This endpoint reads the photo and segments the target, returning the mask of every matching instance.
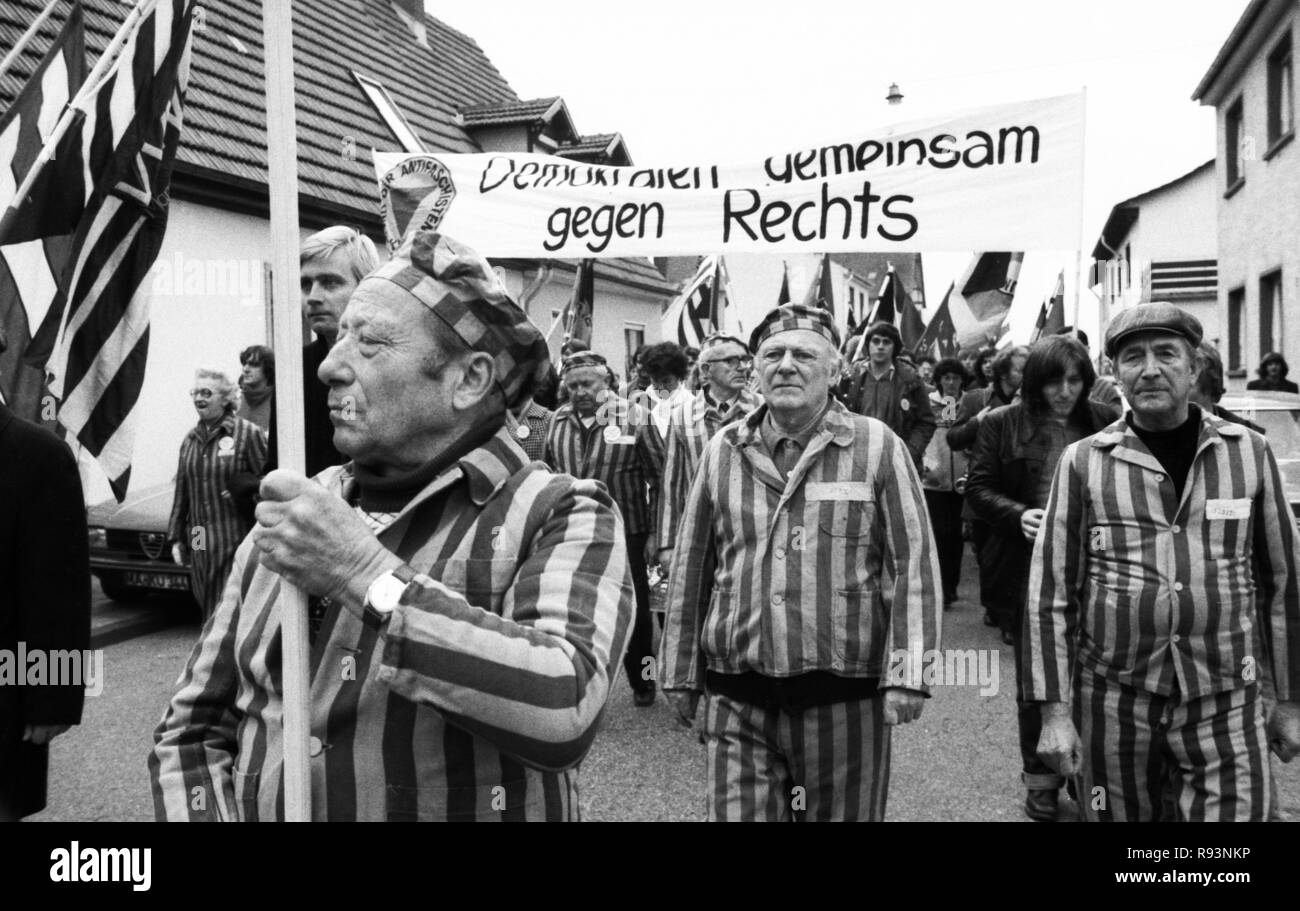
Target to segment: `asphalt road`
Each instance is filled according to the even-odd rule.
[[[73,821],[152,820],[153,812],[145,762],[156,726],[197,635],[198,625],[163,603],[116,605],[96,593],[97,628],[128,635],[131,622],[140,634],[105,646],[103,693],[87,700],[82,724],[53,742],[49,808],[31,819]],[[944,617],[944,648],[985,650],[998,671],[996,691],[983,695],[979,686],[943,686],[926,703],[921,720],[894,730],[887,819],[917,821],[1024,821],[1015,722],[1013,657],[994,630],[983,626],[974,599],[974,565],[969,555],[963,570],[962,601]],[[620,672],[596,741],[581,770],[581,804],[584,820],[699,820],[704,818],[704,750],[694,734],[677,724],[669,705],[661,698],[650,708],[634,708],[626,681]],[[1300,818],[1300,760],[1278,768],[1282,808],[1292,821]]]

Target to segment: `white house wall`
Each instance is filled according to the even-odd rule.
[[[1283,314],[1282,319],[1283,354],[1293,366],[1300,363],[1300,155],[1300,144],[1293,140],[1264,161],[1267,148],[1267,55],[1289,28],[1292,32],[1292,48],[1300,50],[1300,35],[1296,34],[1295,6],[1272,30],[1217,109],[1218,131],[1217,157],[1219,308],[1226,351],[1228,293],[1234,289],[1244,287],[1243,359],[1248,375],[1229,380],[1230,388],[1241,388],[1253,375],[1262,353],[1259,338],[1260,277],[1281,267],[1282,273]],[[1225,186],[1225,112],[1238,96],[1243,97],[1243,136],[1248,154],[1240,156],[1245,182],[1231,197],[1223,198]]]

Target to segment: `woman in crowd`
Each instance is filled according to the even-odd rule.
[[[190,393],[199,421],[181,443],[169,532],[174,561],[182,566],[188,553],[191,564],[191,589],[206,621],[218,604],[238,545],[251,529],[251,522],[241,512],[228,487],[237,474],[261,475],[268,454],[265,432],[251,422],[236,416],[235,385],[223,372],[200,368]]]
[[[928,445],[922,460],[922,483],[940,562],[945,610],[956,602],[963,548],[962,525],[963,498],[958,481],[966,475],[967,459],[965,452],[952,451],[947,441],[947,431],[955,421],[967,374],[960,361],[955,358],[945,358],[934,366],[932,378],[936,388],[929,394],[938,427]]]
[[[1258,378],[1247,383],[1247,390],[1278,391],[1294,393],[1300,392],[1300,387],[1294,382],[1288,380],[1289,366],[1282,354],[1275,352],[1270,352],[1263,357],[1257,370]]]
[[[998,350],[991,348],[984,348],[978,354],[973,369],[974,379],[973,384],[967,388],[987,388],[993,381],[993,363],[998,354]]]
[[[1023,654],[1022,641],[1029,564],[1059,458],[1069,445],[1095,433],[1119,418],[1120,411],[1088,399],[1096,377],[1087,349],[1073,337],[1053,336],[1035,343],[1026,359],[1018,403],[989,412],[979,423],[966,492],[974,513],[989,525],[989,538],[984,553],[996,598],[1011,600],[1013,624],[1003,640],[1014,647],[1020,744],[1027,795],[1024,812],[1034,820],[1055,820],[1062,778],[1036,756],[1041,726],[1038,705],[1020,702]]]

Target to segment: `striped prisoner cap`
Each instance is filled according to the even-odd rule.
[[[363,280],[384,279],[398,285],[420,301],[470,349],[493,356],[496,379],[509,409],[517,408],[547,374],[550,366],[548,348],[542,334],[515,303],[486,259],[470,248],[450,238],[429,230],[410,233],[391,259]]]
[[[816,332],[826,338],[838,349],[840,345],[839,332],[829,312],[825,309],[799,304],[787,304],[775,308],[769,312],[754,330],[750,338],[750,351],[757,352],[760,345],[769,337],[781,332],[804,329]]]

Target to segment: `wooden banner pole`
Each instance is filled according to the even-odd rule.
[[[302,386],[291,379],[302,374],[301,321],[298,284],[299,264],[298,188],[291,4],[282,0],[262,0],[263,16],[272,269],[274,352],[280,377],[291,378],[276,387],[278,467],[303,472],[305,468],[305,430]],[[308,752],[309,722],[309,667],[306,593],[282,582],[280,593],[281,608],[284,781],[285,820],[311,821],[311,786]]]

